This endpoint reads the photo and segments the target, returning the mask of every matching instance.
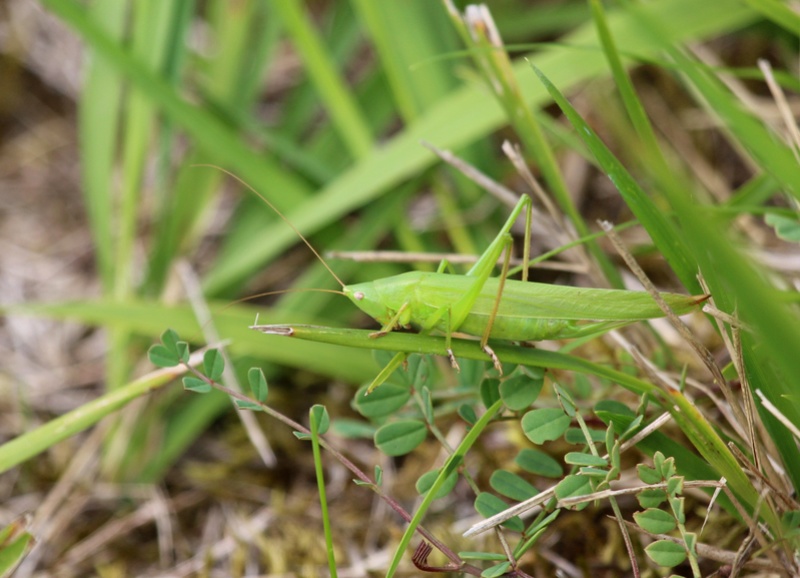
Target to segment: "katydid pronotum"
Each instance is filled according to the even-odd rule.
[[[637,321],[665,316],[654,300],[647,292],[607,289],[580,288],[527,282],[527,269],[530,226],[530,197],[522,196],[498,234],[466,275],[444,274],[444,262],[437,272],[410,272],[359,284],[345,285],[293,225],[265,198],[260,197],[290,225],[341,285],[342,291],[356,306],[382,324],[381,329],[370,336],[378,338],[400,327],[414,326],[424,333],[439,331],[444,334],[451,365],[459,368],[449,344],[452,334],[457,332],[480,337],[481,347],[501,374],[501,363],[489,345],[489,340],[532,341],[575,338],[600,333]],[[526,216],[526,238],[521,281],[506,279],[510,254],[511,228],[524,211]],[[665,293],[660,296],[678,314],[686,313],[707,297]],[[405,360],[406,354],[398,353],[374,380],[367,393],[382,383]],[[290,329],[285,326],[256,325],[251,328],[267,333],[291,335]],[[504,266],[500,277],[491,277],[492,270],[505,252]]]

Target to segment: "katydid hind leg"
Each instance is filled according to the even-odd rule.
[[[523,209],[526,213],[526,244],[529,245],[530,235],[531,209],[531,198],[527,195],[522,195],[506,221],[496,236],[478,260],[470,269],[466,275],[472,277],[490,276],[505,247],[512,228],[517,219],[522,213]]]
[[[527,273],[529,258],[531,211],[531,199],[525,194],[519,201],[501,230],[473,268],[467,274],[477,277],[469,291],[453,305],[454,316],[452,322],[452,329],[457,331],[472,309],[477,298],[489,277],[499,257],[504,254],[503,263],[497,295],[489,318],[480,343],[481,347],[489,356],[498,372],[502,375],[502,366],[497,356],[488,344],[488,340],[497,315],[509,267],[513,240],[510,233],[511,228],[521,212],[525,210],[525,245],[523,253],[523,279],[527,281]]]
[[[437,268],[436,273],[444,273],[449,272],[453,273],[455,271],[453,266],[447,259],[443,259],[439,264]]]
[[[399,367],[406,362],[409,354],[404,352],[399,352],[393,357],[375,378],[370,385],[364,395],[368,395],[375,389],[384,383],[392,374]]]
[[[458,372],[460,372],[460,367],[455,357],[452,347],[451,311],[448,307],[446,314],[446,326],[445,341],[446,351],[448,355],[452,368]]]
[[[527,282],[528,278],[530,258],[531,238],[532,216],[532,209],[531,204],[529,201],[526,208],[525,231],[524,235],[523,256],[522,281]]]
[[[527,280],[527,271],[529,255],[531,212],[531,200],[529,196],[523,195],[494,239],[475,265],[467,273],[467,277],[475,277],[475,281],[468,291],[457,301],[453,305],[453,330],[457,331],[473,307],[476,300],[487,280],[491,275],[504,250],[509,251],[513,241],[510,233],[512,227],[524,209],[526,217],[525,247],[523,263],[524,267],[523,279]],[[506,272],[508,267],[504,265]],[[507,258],[511,258],[509,253]]]
[[[502,376],[503,372],[501,363],[493,350],[489,347],[488,342],[498,311],[506,281],[510,262],[511,248],[509,243],[504,252],[504,260],[498,285],[498,289],[493,306],[492,310],[487,321],[480,343],[482,350],[488,354],[492,360],[495,368]]]

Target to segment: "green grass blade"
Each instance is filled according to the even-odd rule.
[[[316,407],[324,410],[324,406],[313,406],[309,412],[309,423],[311,434],[311,439],[313,460],[319,496],[329,570],[331,578],[337,578],[337,572],[334,548],[332,526],[328,508],[323,467],[320,446],[320,423],[317,421],[322,412],[315,412]]]
[[[115,273],[112,198],[109,192],[118,135],[118,115],[121,108],[122,82],[112,62],[108,62],[100,51],[95,51],[88,62],[83,95],[79,104],[79,136],[83,159],[81,165],[85,202],[94,244],[99,276],[105,292],[111,292]],[[92,16],[105,31],[111,39],[120,39],[123,34],[127,5],[124,0],[111,0],[93,5]]]
[[[368,0],[356,0],[352,3],[365,25],[376,48],[394,100],[401,117],[407,122],[416,118],[455,86],[455,81],[450,70],[443,61],[429,62],[430,57],[454,49],[454,36],[449,29],[445,13],[440,3],[427,0],[412,0],[401,3],[379,2]]]
[[[282,19],[295,47],[303,59],[307,70],[341,139],[345,142],[353,158],[362,158],[371,150],[373,138],[369,127],[340,74],[336,71],[332,61],[320,40],[320,36],[310,24],[302,4],[293,0],[275,0],[271,5]]]
[[[787,29],[796,36],[800,38],[800,15],[785,3],[775,0],[744,0],[745,3],[753,9],[761,13],[777,25]]]
[[[462,39],[473,54],[489,88],[505,111],[506,115],[522,142],[530,160],[536,162],[555,201],[574,226],[579,236],[589,235],[589,227],[573,202],[553,150],[531,108],[526,104],[508,57],[498,38],[491,34],[494,25],[487,11],[479,19],[474,10],[469,18],[469,10],[463,17],[449,4],[451,18]],[[591,241],[586,246],[612,287],[622,288],[622,281],[620,275],[609,259],[596,242]],[[480,20],[485,17],[488,21]]]
[[[800,424],[800,406],[792,402],[793,388],[790,376],[800,375],[800,360],[796,353],[800,347],[800,319],[795,310],[781,299],[778,290],[769,282],[767,274],[740,251],[726,228],[727,222],[714,208],[688,197],[684,188],[668,185],[664,190],[682,224],[682,228],[718,307],[729,314],[737,314],[753,330],[753,334],[742,337],[744,362],[751,378],[749,387],[760,390],[796,425]],[[774,135],[760,120],[744,110],[739,102],[706,67],[700,66],[682,51],[671,48],[661,25],[649,17],[639,14],[643,26],[658,41],[664,45],[687,81],[719,118],[738,146],[747,151],[760,167],[796,198],[800,198],[800,174],[792,149]],[[783,442],[792,435],[772,417],[762,411],[761,415],[772,431],[786,464],[793,483],[800,484],[800,461],[796,449]]]
[[[762,389],[769,399],[784,411],[787,417],[795,424],[800,424],[800,407],[789,401],[796,392],[790,376],[800,375],[800,360],[796,354],[800,349],[800,321],[793,307],[782,299],[778,291],[768,283],[766,275],[744,255],[730,238],[725,228],[725,222],[717,211],[691,201],[683,190],[667,190],[671,202],[682,224],[685,237],[694,251],[704,278],[708,284],[718,307],[731,314],[737,314],[754,332],[754,337],[743,339],[745,361],[747,368],[764,367],[776,367],[778,378],[772,376],[749,383],[751,387]],[[789,472],[795,482],[800,482],[800,470],[796,469],[797,455],[788,462],[796,465]],[[787,431],[782,437],[791,438]],[[791,453],[796,454],[796,447]]]
[[[458,148],[483,136],[503,123],[504,116],[499,107],[487,104],[481,90],[468,87],[456,91],[390,142],[383,150],[375,151],[324,189],[318,202],[300,204],[286,213],[302,232],[311,233],[373,199],[401,181],[431,165],[435,159],[418,145],[419,140],[429,140],[441,148]],[[268,160],[258,157],[215,118],[184,102],[176,93],[115,43],[70,0],[44,0],[44,4],[82,34],[86,41],[100,51],[145,93],[162,107],[169,117],[192,136],[222,164],[232,169],[262,192],[272,197],[280,208],[308,195],[307,187]],[[732,0],[718,0],[713,8],[687,0],[672,0],[646,6],[648,13],[667,22],[671,39],[690,39],[741,26],[753,17],[752,12]],[[296,241],[295,236],[274,225],[265,228],[252,239],[253,250],[213,271],[205,286],[212,295],[240,281],[268,260]],[[559,51],[552,50],[533,57],[538,66],[554,71],[551,80],[560,86],[569,86],[603,72],[605,64],[600,53]],[[609,26],[621,50],[651,55],[656,47],[628,14],[617,12],[609,16]],[[540,105],[547,96],[523,63],[514,67],[527,106]],[[577,45],[593,44],[593,27],[586,27],[565,39]]]
[[[134,292],[134,259],[133,254],[140,214],[143,172],[149,151],[156,119],[155,110],[150,101],[134,87],[127,94],[122,120],[121,167],[120,189],[115,216],[115,269],[113,295],[117,299],[124,299]],[[167,25],[171,20],[169,12],[178,4],[137,4],[133,12],[133,28],[130,52],[152,70],[163,69],[165,58]],[[129,349],[130,337],[125,330],[111,332],[109,336],[110,348],[106,370],[108,387],[113,388],[124,383],[128,377],[130,369]],[[106,185],[113,190],[112,179]]]
[[[74,410],[51,420],[41,426],[7,442],[0,446],[0,474],[49,448],[57,443],[90,427],[103,418],[112,414],[134,400],[170,383],[186,371],[182,365],[174,368],[162,369],[151,373],[85,404]],[[195,355],[191,360],[192,365],[196,365],[202,362],[202,355]]]
[[[505,363],[512,363],[554,370],[565,370],[594,375],[614,382],[639,395],[648,394],[659,400],[680,424],[702,456],[717,470],[718,474],[726,476],[732,489],[753,513],[759,501],[758,494],[725,444],[702,415],[695,411],[686,417],[677,416],[673,406],[676,400],[686,400],[677,393],[667,396],[656,386],[626,373],[567,354],[502,344],[492,344],[495,353]],[[336,329],[314,326],[304,326],[291,324],[292,337],[334,344],[347,343],[354,347],[416,353],[447,355],[445,337],[391,333],[378,339],[371,338],[369,331]],[[452,339],[451,346],[456,357],[487,361],[487,356],[477,341],[458,339]],[[683,406],[692,406],[688,401],[681,401],[681,412],[689,411]]]
[[[248,328],[260,313],[264,319],[286,322],[300,319],[312,323],[327,322],[316,316],[306,316],[296,312],[285,313],[262,307],[227,306],[223,303],[211,304],[215,324],[221,339],[230,339],[229,351],[232,355],[249,356],[338,378],[350,382],[365,382],[374,374],[375,364],[368,353],[318,346],[310,348],[300,342],[289,343],[278,338],[268,338]],[[4,313],[42,316],[59,319],[69,319],[92,325],[124,328],[128,331],[150,338],[161,334],[166,327],[172,328],[190,343],[204,343],[203,337],[192,310],[186,305],[169,306],[148,300],[128,300],[124,302],[109,300],[14,306],[1,309]],[[346,357],[349,363],[340,362]]]
[[[609,29],[604,9],[601,0],[589,0],[592,13],[601,43],[616,85],[629,116],[636,131],[643,143],[648,147],[650,154],[662,160],[657,140],[654,131],[650,122],[624,66],[613,37]]]
[[[475,443],[491,421],[503,407],[503,401],[499,399],[491,406],[486,408],[486,412],[481,417],[469,430],[464,438],[443,465],[434,483],[425,495],[421,503],[415,512],[399,543],[386,574],[387,578],[391,577],[396,572],[412,538],[447,477],[453,473],[463,461],[464,457]]]
[[[536,73],[589,149],[591,150],[602,169],[611,180],[641,224],[645,227],[660,251],[689,291],[698,295],[702,291],[695,277],[697,266],[691,253],[676,228],[637,183],[630,174],[553,84],[537,67]]]
[[[312,325],[292,324],[290,325],[268,325],[262,327],[275,328],[292,328],[292,338],[336,345],[348,345],[355,348],[414,353],[423,353],[447,357],[446,341],[444,337],[406,333],[392,332],[377,339],[370,337],[371,331],[366,330],[334,328]],[[609,379],[638,394],[658,395],[658,390],[654,385],[625,373],[573,356],[561,353],[511,345],[502,342],[492,343],[493,349],[502,362],[538,367],[567,370],[590,374]],[[458,339],[454,338],[451,344],[456,357],[489,362],[487,354],[482,350],[477,340]]]
[[[759,165],[783,184],[796,199],[800,199],[800,173],[797,169],[797,161],[792,151],[758,119],[743,109],[740,103],[732,97],[717,79],[712,77],[705,69],[697,65],[680,50],[671,50],[670,53],[692,86],[703,96],[711,113],[720,118],[723,124]]]
[[[135,84],[142,93],[155,102],[167,116],[194,139],[196,143],[214,157],[216,162],[230,169],[265,194],[273,197],[276,205],[282,209],[287,207],[287,200],[307,197],[309,193],[308,186],[271,160],[256,154],[226,125],[203,109],[190,104],[180,97],[176,91],[138,59],[134,58],[119,44],[110,37],[76,4],[70,0],[44,0],[43,4],[78,32],[87,43],[103,55],[106,60]]]

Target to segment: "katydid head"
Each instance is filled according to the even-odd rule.
[[[383,324],[387,323],[392,316],[392,312],[388,309],[386,304],[382,299],[380,294],[374,282],[366,282],[343,287],[343,293],[361,310],[374,319]]]
[[[414,300],[416,287],[419,283],[420,276],[418,272],[409,272],[368,282],[345,286],[342,291],[355,305],[385,327],[395,328],[399,326],[404,327],[411,323],[414,309],[409,303]]]

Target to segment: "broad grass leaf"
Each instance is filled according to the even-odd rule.
[[[376,431],[374,438],[374,442],[380,451],[389,456],[399,456],[409,453],[424,441],[427,435],[427,427],[423,422],[416,420],[403,420],[384,425]]]
[[[536,444],[541,444],[546,441],[551,441],[559,438],[567,429],[571,421],[569,417],[559,408],[545,408],[528,411],[522,418],[521,423],[525,436],[531,441]]]

